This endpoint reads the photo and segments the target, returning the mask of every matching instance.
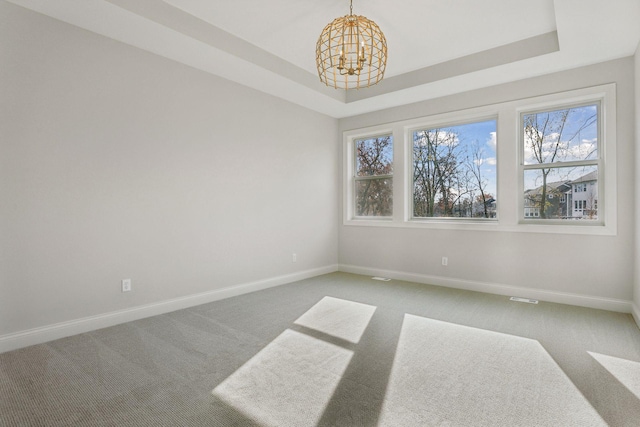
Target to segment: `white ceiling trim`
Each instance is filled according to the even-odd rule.
[[[7,0],[13,3],[102,35],[272,95],[336,118],[346,117],[563,70],[633,55],[640,40],[640,3],[635,0],[617,0],[613,3],[594,0],[554,0],[554,10],[557,30],[515,41],[386,78],[378,85],[370,88],[347,92],[328,88],[321,83],[315,74],[181,9],[161,0]],[[413,7],[421,7],[417,1]]]

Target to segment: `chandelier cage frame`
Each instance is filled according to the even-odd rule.
[[[335,19],[324,28],[317,42],[316,49],[316,64],[321,82],[336,89],[357,89],[374,85],[382,80],[386,68],[387,56],[387,43],[384,35],[376,23],[363,16],[353,14],[353,7],[351,2],[351,14]]]

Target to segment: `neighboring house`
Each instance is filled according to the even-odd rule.
[[[484,218],[486,212],[487,218],[497,218],[497,203],[496,198],[490,197],[483,203],[480,198],[476,199],[472,204],[467,202],[460,205],[456,205],[454,208],[454,216],[478,218]]]
[[[578,219],[584,218],[593,219],[597,219],[598,199],[597,170],[575,180],[556,182],[547,184],[546,204],[545,207],[547,219],[569,219],[573,218]],[[533,189],[526,190],[524,194],[524,219],[541,218],[541,208],[542,186]]]
[[[545,204],[546,218],[549,219],[557,218],[562,219],[567,218],[568,212],[567,193],[570,193],[571,187],[570,183],[566,181],[547,183],[546,199]],[[542,186],[537,188],[525,191],[524,196],[524,215],[525,219],[537,218],[541,218],[541,208]]]
[[[597,219],[598,201],[597,171],[595,171],[570,182],[572,187],[571,191],[572,201],[569,205],[570,206],[573,218],[580,218]]]

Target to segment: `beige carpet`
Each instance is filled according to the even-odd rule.
[[[603,420],[539,343],[534,340],[429,319],[407,314],[404,318],[378,425],[391,427],[443,425],[464,426],[607,426]],[[353,356],[353,351],[312,336],[288,329],[215,389],[212,393],[249,418],[264,426],[315,426],[320,421],[324,411]],[[375,307],[335,298],[325,297],[294,323],[356,343],[366,328]]]
[[[601,425],[638,427],[640,418],[640,332],[630,315],[541,302],[537,305],[514,303],[504,297],[397,281],[380,282],[364,276],[336,273],[0,354],[0,426],[218,426],[445,426],[570,426]]]
[[[588,353],[597,361],[623,385],[627,389],[632,393],[640,400],[640,362],[633,361],[596,353],[590,352]],[[640,420],[638,420],[638,424],[640,425]]]
[[[423,318],[406,314],[404,321],[381,418],[381,427],[436,425],[475,426],[602,426],[607,425],[540,344],[534,340]]]
[[[321,417],[352,356],[352,352],[294,331],[287,330],[213,391],[214,395],[262,426],[315,426]]]

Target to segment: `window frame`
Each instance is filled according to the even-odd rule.
[[[409,221],[416,223],[445,222],[490,223],[497,222],[499,215],[499,204],[497,209],[495,218],[469,217],[418,217],[414,216],[414,198],[413,194],[414,188],[413,176],[414,176],[413,166],[414,162],[413,154],[413,136],[416,131],[427,131],[437,128],[447,128],[491,121],[495,121],[496,125],[496,139],[499,139],[497,131],[498,127],[498,114],[494,113],[487,114],[481,113],[477,114],[461,115],[457,118],[446,119],[449,114],[442,116],[436,116],[433,120],[425,121],[420,125],[405,126],[405,141],[406,159],[405,163],[407,166],[408,187],[405,191],[408,199],[409,211],[406,216]],[[498,151],[498,141],[496,141],[496,199],[499,200],[497,193],[499,192],[498,173],[499,156]]]
[[[344,180],[344,185],[343,190],[344,194],[345,214],[345,221],[358,221],[373,222],[380,221],[387,222],[392,220],[395,209],[395,190],[394,186],[395,182],[394,176],[396,171],[396,139],[392,129],[387,127],[371,128],[365,132],[352,134],[344,136],[344,153],[345,164],[344,175],[349,178]],[[380,175],[360,177],[356,176],[357,172],[357,165],[356,142],[360,140],[378,138],[388,136],[392,136],[392,147],[393,153],[392,164],[393,166],[391,175]],[[391,179],[392,185],[392,216],[360,216],[356,215],[356,196],[357,198],[356,186],[359,181],[369,180],[372,179]]]
[[[600,235],[617,235],[616,138],[616,83],[600,85],[514,100],[371,126],[342,130],[343,153],[342,162],[343,173],[342,222],[345,226],[381,227],[450,230]],[[549,220],[524,221],[524,208],[523,150],[520,141],[521,112],[549,109],[575,104],[588,104],[600,100],[599,145],[598,149],[601,160],[598,194],[598,224],[591,221],[562,221],[550,225]],[[413,209],[412,132],[417,129],[460,124],[493,119],[497,121],[496,173],[497,177],[497,220],[481,218],[426,218],[412,219]],[[387,134],[393,135],[393,217],[354,217],[354,188],[352,176],[354,165],[353,140]]]
[[[596,166],[598,173],[598,190],[600,195],[602,176],[603,178],[603,165],[601,149],[601,144],[603,140],[601,127],[602,107],[601,98],[591,102],[549,104],[549,107],[540,109],[530,110],[521,109],[519,113],[518,141],[519,147],[519,171],[523,176],[523,190],[519,196],[524,197],[524,173],[528,171],[546,169],[559,169],[569,167]],[[561,161],[557,161],[548,163],[541,163],[525,164],[524,159],[524,151],[525,147],[524,138],[524,116],[529,115],[583,107],[593,106],[594,104],[597,109],[597,158],[593,159],[572,161],[565,162]],[[519,220],[520,223],[530,223],[556,225],[576,225],[578,219],[546,219],[535,217],[536,219],[527,218],[522,209]],[[605,223],[598,214],[598,220],[591,220],[579,225],[592,226],[600,226]],[[585,191],[586,183],[575,184],[575,189],[574,193],[580,193]],[[583,208],[578,208],[574,211],[583,212]],[[552,200],[552,193],[549,193],[549,199]]]
[[[536,227],[542,231],[567,233],[574,228],[576,233],[613,235],[617,233],[616,215],[616,188],[615,167],[611,167],[609,159],[616,161],[615,149],[616,141],[616,100],[615,93],[616,87],[614,83],[537,97],[523,103],[517,108],[518,178],[518,225],[526,227]],[[549,167],[556,168],[578,166],[596,166],[598,174],[598,199],[600,200],[597,220],[541,219],[524,218],[524,171],[542,169],[540,164],[524,165],[524,115],[587,106],[597,104],[598,124],[597,134],[598,142],[598,155],[596,159],[549,163]],[[572,189],[572,194],[578,193],[577,186]]]
[[[393,132],[388,133],[378,134],[353,139],[353,163],[352,167],[353,173],[352,180],[353,178],[353,197],[352,201],[354,208],[354,213],[353,217],[356,219],[388,219],[393,217],[393,196],[394,156],[393,149],[394,145]],[[358,169],[357,163],[358,161],[358,157],[356,153],[357,145],[359,141],[390,137],[392,146],[392,157],[391,161],[392,169],[392,174],[357,176]],[[357,215],[355,207],[357,206],[357,193],[356,188],[359,182],[378,180],[385,180],[387,179],[391,181],[392,191],[392,211],[391,215],[369,216]]]

